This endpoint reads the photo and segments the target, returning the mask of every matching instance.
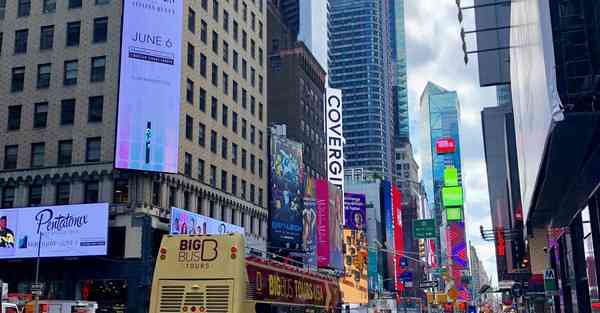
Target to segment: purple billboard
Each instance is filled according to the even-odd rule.
[[[119,81],[118,112],[115,157],[115,168],[174,173],[178,171],[178,157],[181,90],[181,43],[183,20],[183,1],[166,1],[154,2],[150,5],[142,1],[124,1],[121,46],[121,63]]]
[[[306,177],[305,184],[303,206],[303,246],[305,261],[305,263],[312,267],[317,267],[317,216],[316,193],[316,180],[311,177]]]
[[[364,194],[348,193],[344,193],[344,200],[345,222],[345,227],[354,230],[364,230],[366,227],[366,197]]]

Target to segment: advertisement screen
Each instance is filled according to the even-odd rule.
[[[442,200],[444,207],[451,207],[462,206],[463,204],[463,196],[462,187],[458,186],[454,186],[456,187],[443,187],[442,190]]]
[[[386,261],[387,277],[384,279],[389,279],[385,285],[390,290],[395,289],[395,258],[392,252],[395,250],[394,243],[394,222],[392,204],[392,198],[391,185],[389,181],[383,181],[381,184],[381,195],[383,206],[383,216],[385,219],[382,223],[385,227],[385,247],[387,251],[384,255],[386,256]]]
[[[172,207],[171,212],[170,235],[203,235],[207,234],[214,235],[218,234],[235,233],[244,234],[244,228],[236,225],[231,224],[215,219],[181,209]]]
[[[178,168],[179,122],[181,83],[181,57],[183,18],[183,1],[152,1],[144,0],[142,1],[124,1],[121,49],[121,57],[115,161],[115,167],[119,168],[161,172],[176,173]]]
[[[329,200],[328,191],[328,184],[326,180],[320,180],[316,180],[316,197],[317,219],[317,251],[318,267],[330,267],[331,262],[330,247],[330,241],[329,230],[330,226],[329,219],[329,209],[328,204]]]
[[[17,258],[30,258],[38,256],[38,250],[41,257],[85,256],[96,255],[106,255],[107,251],[108,221],[108,203],[103,203],[89,204],[22,208],[10,209],[4,209],[0,211],[0,259]]]
[[[331,264],[330,267],[335,269],[342,270],[344,269],[343,260],[343,242],[344,238],[343,234],[344,218],[343,193],[336,185],[329,183],[328,186],[329,208],[329,220],[330,252],[331,256],[330,260]]]
[[[303,149],[302,144],[292,141],[280,136],[272,135],[271,140],[271,158],[270,163],[271,167],[270,184],[270,208],[271,212],[270,243],[272,247],[300,250],[303,242],[302,236],[303,232],[303,221],[304,173],[302,153]]]
[[[343,191],[344,185],[344,164],[343,149],[344,141],[342,129],[342,91],[338,89],[327,88],[325,98],[325,117],[327,133],[327,169],[329,182],[337,186]]]
[[[303,222],[303,231],[302,235],[303,243],[303,249],[305,253],[305,263],[312,267],[317,267],[317,217],[316,194],[316,180],[311,177],[307,177],[305,181],[304,199]]]
[[[407,260],[403,257],[404,249],[404,236],[402,220],[401,201],[402,203],[401,194],[395,184],[392,187],[392,200],[394,237],[395,257],[396,285],[396,290],[402,291],[405,285],[400,282],[407,279],[403,279],[405,272],[406,262],[403,262],[403,260]]]
[[[462,208],[460,207],[449,207],[447,208],[446,209],[446,220],[449,221],[460,221],[463,219],[462,212]]]
[[[454,186],[458,186],[458,170],[456,167],[452,166],[447,166],[444,170],[443,176],[444,178],[444,186],[448,186],[449,187]]]
[[[364,194],[344,193],[344,208],[346,221],[344,227],[344,271],[345,275],[340,278],[340,286],[344,303],[359,304],[364,304],[368,303],[368,261],[369,255],[366,232],[366,202]]]

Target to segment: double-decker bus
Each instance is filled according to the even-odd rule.
[[[260,257],[252,256],[246,257],[244,239],[241,234],[228,234],[224,235],[164,235],[155,266],[150,303],[150,313],[277,313],[281,312],[332,313],[339,310],[341,297],[337,283],[337,278]]]

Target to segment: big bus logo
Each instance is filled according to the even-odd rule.
[[[178,262],[209,262],[215,260],[218,256],[218,244],[216,240],[212,239],[182,239],[179,245]]]

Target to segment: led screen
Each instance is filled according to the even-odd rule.
[[[463,204],[463,198],[462,187],[458,186],[454,186],[456,187],[443,187],[442,190],[442,199],[444,207],[449,207],[462,206]]]
[[[447,208],[446,209],[446,215],[447,221],[460,221],[463,219],[462,212],[462,208],[460,207],[449,207]]]
[[[450,187],[457,186],[458,186],[458,169],[455,167],[451,166],[447,166],[444,170],[443,176],[444,182],[444,186]]]
[[[244,234],[244,228],[202,215],[177,208],[171,208],[171,216],[170,235],[201,235],[208,234],[212,235],[216,234],[237,233]]]

